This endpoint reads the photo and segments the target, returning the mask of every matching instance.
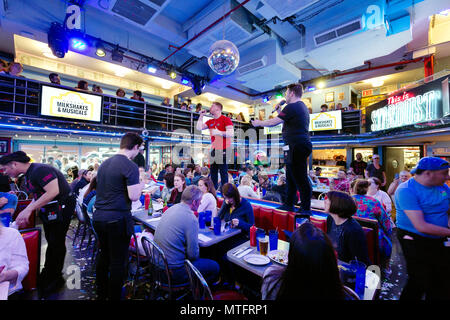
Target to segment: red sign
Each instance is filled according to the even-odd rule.
[[[410,98],[414,97],[414,95],[412,93],[404,92],[403,95],[402,95],[391,97],[388,98],[388,104],[395,104],[401,102]]]

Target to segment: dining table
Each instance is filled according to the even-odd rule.
[[[0,300],[8,300],[8,298],[10,283],[7,281],[5,281],[0,283]]]
[[[269,249],[267,256],[266,263],[263,258],[258,259],[257,255],[261,256],[257,248],[250,246],[250,240],[233,248],[227,252],[227,259],[232,263],[262,278],[266,269],[273,265],[277,265],[284,268],[286,264],[276,262],[275,260],[268,257],[273,257],[275,252]],[[372,300],[380,283],[380,277],[375,273],[367,269],[366,274],[364,296],[362,300]],[[280,239],[279,238],[277,246],[277,251],[284,252],[286,257],[289,250],[289,243]],[[349,269],[349,264],[342,261],[338,260],[339,269],[345,268]],[[250,256],[256,259],[248,259]]]
[[[199,228],[198,241],[199,239],[199,247],[209,247],[214,245],[224,240],[232,237],[237,235],[241,233],[241,229],[235,228],[227,228],[222,220],[220,235],[216,235],[211,227],[206,226],[203,228]],[[150,216],[148,214],[145,209],[141,210],[132,211],[132,216],[135,221],[140,223],[154,232],[157,228],[162,217],[163,213],[156,213]]]

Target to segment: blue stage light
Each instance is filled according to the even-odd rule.
[[[152,74],[156,73],[157,69],[154,65],[150,64],[149,64],[147,68],[147,69],[149,73],[154,73]]]
[[[190,81],[189,80],[188,78],[184,77],[182,77],[181,82],[183,85],[188,85]]]
[[[87,46],[86,42],[84,40],[76,38],[72,38],[70,41],[71,47],[75,50],[79,51],[83,51],[86,50]]]

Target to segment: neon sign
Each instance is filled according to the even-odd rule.
[[[382,108],[372,111],[371,116],[372,123],[371,127],[371,131],[376,131],[389,129],[437,119],[439,118],[438,106],[437,102],[441,97],[441,92],[437,90],[433,90],[425,93],[423,95],[411,96],[407,94],[402,96],[389,98],[388,105]]]
[[[403,95],[391,97],[388,98],[388,104],[395,104],[406,100],[415,96],[412,93],[404,92]]]

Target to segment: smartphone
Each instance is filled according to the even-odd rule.
[[[396,173],[394,177],[395,179],[399,179],[399,173]]]
[[[301,214],[296,214],[294,220],[294,230],[295,230],[301,226],[304,223],[311,220],[309,215]]]

